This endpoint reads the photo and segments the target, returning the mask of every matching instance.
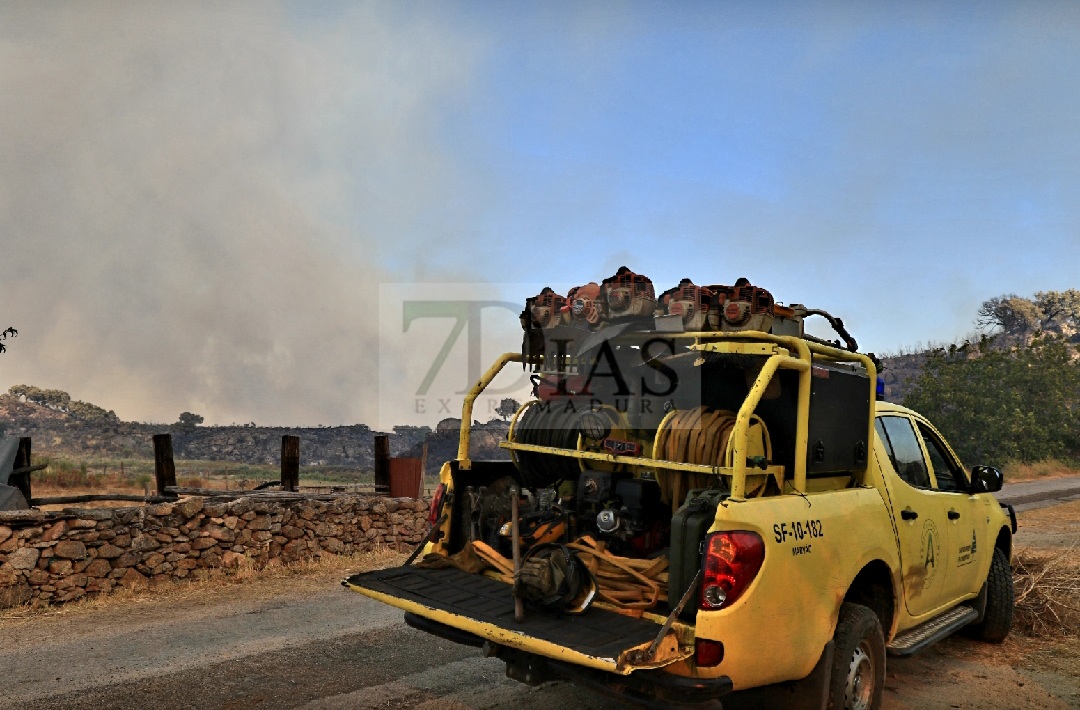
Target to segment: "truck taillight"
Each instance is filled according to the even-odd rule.
[[[699,608],[703,610],[715,610],[735,602],[752,582],[762,565],[765,553],[763,540],[758,534],[748,531],[727,531],[712,534],[707,539],[704,557],[704,569],[701,587]]]
[[[724,653],[724,647],[722,642],[713,640],[699,638],[695,640],[695,664],[699,667],[714,667],[718,665],[723,661]]]
[[[437,487],[433,495],[431,504],[429,510],[428,521],[429,527],[434,526],[438,520],[438,518],[446,490],[446,484],[440,483]]]

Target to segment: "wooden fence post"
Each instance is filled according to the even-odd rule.
[[[389,440],[387,435],[376,435],[374,441],[374,473],[375,495],[389,495],[390,491],[390,459]]]
[[[170,496],[175,497],[175,493],[166,493],[166,486],[177,486],[176,479],[171,434],[153,434],[153,442],[155,458],[155,475],[158,496]]]
[[[283,491],[297,491],[299,487],[300,438],[294,435],[283,435],[281,453],[281,487]]]
[[[13,465],[14,470],[31,467],[31,437],[20,437],[19,441],[19,445]],[[21,491],[28,505],[30,504],[32,496],[31,473],[27,472],[11,477],[11,484],[15,486]]]

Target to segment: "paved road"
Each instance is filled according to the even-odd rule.
[[[1060,478],[1020,483],[1006,484],[1003,489],[996,497],[1000,502],[1012,504],[1017,511],[1030,510],[1069,501],[1080,500],[1080,475]]]

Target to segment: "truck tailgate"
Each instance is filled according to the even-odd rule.
[[[508,584],[477,574],[471,574],[453,568],[432,569],[409,566],[373,571],[350,576],[342,584],[356,592],[421,616],[471,633],[496,643],[606,671],[625,674],[637,668],[655,668],[692,655],[692,646],[680,648],[674,629],[666,636],[656,659],[647,659],[642,651],[655,639],[662,626],[652,621],[637,619],[594,606],[580,615],[558,614],[543,609],[527,608],[524,621],[520,624],[514,621],[514,601]]]

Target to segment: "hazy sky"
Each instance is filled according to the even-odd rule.
[[[745,275],[784,302],[802,302],[841,315],[864,349],[878,352],[966,335],[981,301],[999,294],[1080,287],[1080,10],[1066,2],[885,3],[633,2],[193,3],[0,3],[0,326],[20,329],[0,361],[0,389],[19,383],[62,389],[131,419],[169,422],[185,409],[203,414],[209,423],[322,424],[387,421],[387,392],[387,366],[427,369],[413,346],[400,353],[380,333],[379,284],[499,282],[499,297],[521,302],[537,282],[574,283],[605,278],[623,264],[652,277],[661,291],[686,276],[700,283],[730,283]],[[431,326],[431,348],[438,350],[446,334]]]

